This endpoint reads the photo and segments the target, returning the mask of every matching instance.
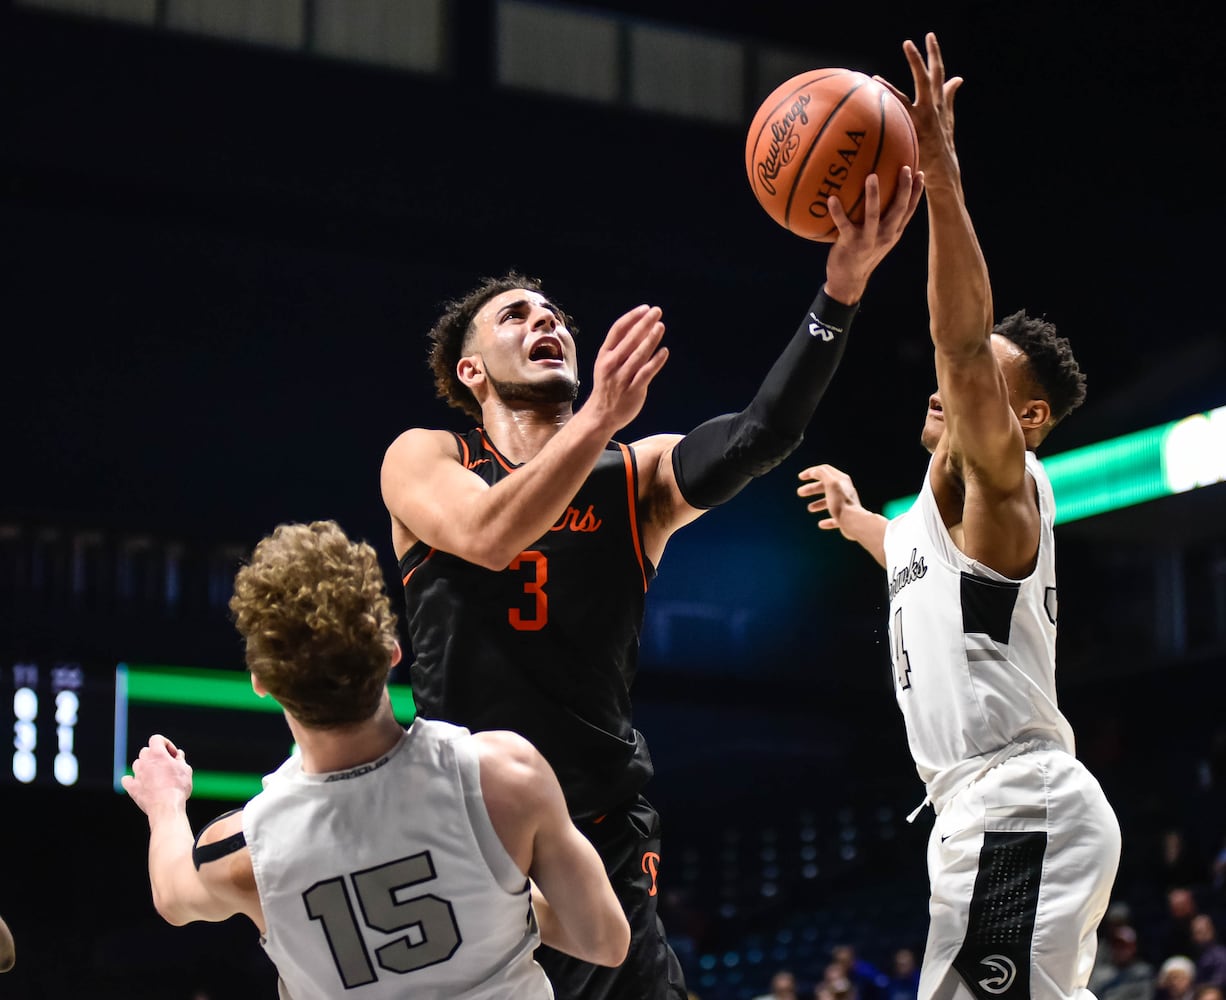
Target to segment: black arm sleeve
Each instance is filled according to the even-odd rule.
[[[778,465],[802,442],[804,431],[842,358],[850,325],[859,305],[847,306],[828,298],[822,290],[816,298],[797,331],[767,375],[750,405],[740,413],[721,415],[695,428],[674,447],[672,455],[674,472],[682,497],[693,507],[704,509],[720,505],[735,496],[748,482]]]

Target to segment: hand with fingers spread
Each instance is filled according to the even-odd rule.
[[[900,168],[896,192],[890,204],[882,210],[880,195],[880,181],[876,174],[869,175],[865,183],[865,203],[864,222],[860,225],[851,222],[838,195],[832,195],[828,201],[830,215],[839,232],[837,241],[832,245],[827,260],[827,278],[825,290],[830,297],[847,305],[856,304],[862,297],[869,277],[877,266],[896,244],[916,211],[924,186],[923,173],[913,173],[908,165]]]
[[[153,735],[132,764],[133,775],[122,777],[122,786],[136,804],[150,817],[162,809],[182,810],[192,791],[192,768],[187,764],[184,753],[163,735]]]
[[[919,145],[919,166],[929,188],[935,184],[958,179],[959,173],[954,141],[954,97],[964,82],[962,77],[946,78],[942,53],[935,34],[930,32],[925,37],[927,61],[912,40],[904,41],[903,50],[912,72],[915,90],[914,101],[892,84],[880,77],[874,78],[889,89],[907,107],[917,134]]]
[[[665,330],[660,308],[641,305],[626,313],[614,322],[596,357],[592,392],[584,408],[593,407],[594,412],[607,418],[611,434],[628,424],[637,416],[645,401],[648,387],[668,359],[668,349],[659,346]]]
[[[804,484],[797,488],[798,496],[811,499],[807,506],[808,512],[828,514],[817,523],[822,530],[839,530],[844,537],[861,545],[884,566],[884,553],[883,544],[886,519],[881,515],[870,511],[863,507],[852,480],[848,475],[832,465],[823,464],[807,468],[799,473],[799,478]]]

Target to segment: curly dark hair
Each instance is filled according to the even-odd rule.
[[[1028,366],[1037,388],[1044,394],[1051,407],[1051,424],[1056,424],[1081,404],[1086,397],[1086,379],[1073,355],[1068,339],[1058,335],[1054,324],[1044,319],[1028,316],[1024,310],[1019,310],[998,322],[992,332],[1006,338],[1021,350],[1026,357]]]
[[[324,730],[366,721],[378,709],[391,667],[396,638],[396,624],[374,548],[364,542],[351,542],[335,521],[319,521],[308,524],[282,524],[256,546],[249,564],[239,569],[229,605],[238,630],[245,640],[247,666],[274,698],[303,725]]]
[[[428,360],[433,373],[437,396],[480,422],[483,414],[472,392],[457,378],[456,367],[465,350],[475,316],[490,299],[504,292],[520,288],[538,292],[543,292],[540,280],[512,270],[498,277],[487,277],[463,297],[444,303],[444,311],[428,334],[430,345]],[[569,317],[559,308],[562,320],[573,334],[576,330]]]

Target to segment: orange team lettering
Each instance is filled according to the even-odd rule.
[[[603,521],[595,515],[593,505],[589,505],[586,511],[581,514],[577,508],[570,506],[555,525],[551,527],[549,531],[559,531],[568,529],[574,532],[596,532],[601,526]]]

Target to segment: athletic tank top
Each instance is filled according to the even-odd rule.
[[[557,773],[573,817],[598,816],[633,798],[653,772],[644,737],[633,728],[630,689],[635,676],[646,589],[655,572],[642,553],[638,527],[636,462],[632,448],[611,442],[556,524],[503,570],[494,572],[418,542],[400,560],[413,658],[410,674],[417,711],[424,717],[442,719],[474,730],[507,729],[520,733],[539,749]],[[456,438],[459,459],[474,474],[493,486],[518,468],[499,453],[481,427]]]
[[[526,881],[492,827],[481,793],[478,759],[469,734],[457,726],[417,719],[394,749],[378,760],[342,773],[305,774],[296,755],[265,780],[265,789],[243,808],[243,826],[267,928],[262,944],[281,977],[282,994],[297,1000],[389,1000],[406,997],[488,1000],[505,997],[546,1000],[554,994],[532,953],[540,941]]]
[[[1036,567],[1026,578],[1014,581],[967,557],[955,545],[944,524],[931,485],[931,463],[914,506],[888,523],[885,535],[890,610],[889,631],[896,696],[903,714],[910,748],[920,776],[936,803],[949,791],[950,777],[973,771],[977,763],[1011,745],[1038,739],[1074,752],[1073,731],[1058,708],[1055,684],[1055,652],[1057,612],[1053,530],[1054,500],[1049,479],[1035,455],[1027,451],[1025,462],[1037,490],[1041,527]]]

